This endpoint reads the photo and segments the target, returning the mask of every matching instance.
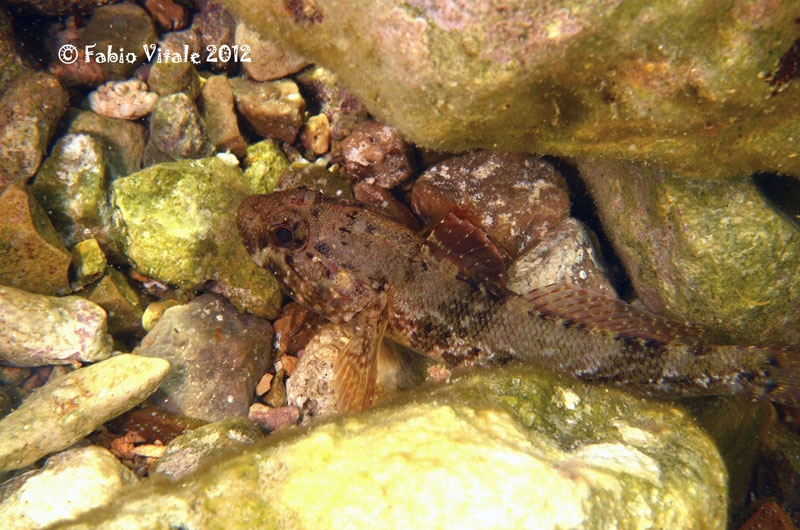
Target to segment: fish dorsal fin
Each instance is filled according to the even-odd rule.
[[[578,288],[567,284],[552,284],[545,287],[534,289],[521,297],[532,306],[530,309],[542,314],[559,318],[570,324],[603,330],[627,339],[664,343],[679,342],[689,343],[697,341],[702,333],[699,329],[636,308],[606,293]]]
[[[506,277],[505,264],[501,255],[497,248],[488,238],[483,231],[468,220],[463,212],[457,209],[453,209],[436,225],[426,241],[427,246],[434,257],[447,260],[456,266],[460,278],[501,287],[505,285]]]

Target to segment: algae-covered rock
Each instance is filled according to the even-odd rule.
[[[71,519],[94,508],[102,506],[118,492],[124,485],[136,482],[136,475],[125,467],[107,450],[97,445],[68,450],[48,458],[42,468],[15,478],[2,485],[3,493],[0,503],[0,519],[5,530],[21,530],[43,527],[61,521]]]
[[[182,62],[163,61],[153,63],[150,69],[147,81],[151,90],[161,96],[167,96],[178,92],[182,92],[188,96],[191,100],[195,100],[199,94],[201,88],[200,79],[196,69],[191,61]]]
[[[89,111],[70,109],[65,113],[64,122],[68,125],[67,133],[85,133],[102,138],[106,147],[106,158],[108,162],[109,176],[112,179],[132,173],[141,169],[142,159],[146,138],[146,129],[142,125],[127,120],[111,118]]]
[[[339,75],[378,120],[396,126],[408,141],[427,147],[457,152],[475,148],[496,149],[565,156],[586,154],[650,161],[691,176],[716,177],[771,170],[800,174],[798,151],[800,84],[788,81],[798,76],[796,42],[800,3],[783,1],[769,6],[753,1],[734,3],[706,0],[691,2],[624,0],[615,2],[564,0],[552,1],[511,0],[462,2],[410,0],[360,0],[343,5],[340,1],[228,0],[224,1],[243,22]]]
[[[67,246],[71,247],[82,240],[92,238],[99,240],[105,248],[109,246],[109,238],[107,231],[108,220],[106,146],[100,138],[86,134],[69,134],[59,140],[37,174],[32,190],[40,204],[48,211],[50,218]]]
[[[70,256],[44,211],[29,192],[16,184],[10,184],[0,190],[0,284],[15,287],[23,288],[31,292],[54,295],[69,292],[68,275]]]
[[[272,275],[254,263],[241,242],[235,223],[235,209],[244,197],[261,191],[249,187],[233,157],[221,155],[207,159],[175,162],[156,165],[113,182],[111,203],[118,241],[135,269],[148,277],[183,288],[192,288],[210,280],[218,281],[224,293],[238,309],[271,318],[276,315],[281,299],[277,284]]]
[[[306,430],[295,430],[205,468],[174,485],[148,484],[117,499],[104,511],[81,519],[65,528],[147,528],[168,526],[246,528],[538,528],[723,528],[726,520],[726,471],[713,444],[685,413],[671,406],[636,398],[618,391],[579,384],[522,368],[480,372],[459,378],[454,384],[423,389],[406,400],[361,414],[339,417]]]
[[[106,314],[101,307],[78,296],[54,297],[38,294],[0,285],[0,360],[18,366],[38,366],[50,364],[67,364],[77,361],[91,362],[107,358],[111,353],[112,341],[107,332]]]
[[[174,479],[180,479],[192,472],[204,463],[224,453],[238,452],[242,449],[253,445],[263,438],[260,428],[252,422],[243,418],[233,418],[212,423],[189,431],[177,437],[168,445],[164,454],[158,461],[151,472],[151,476],[164,475]]]
[[[587,159],[577,166],[595,200],[604,228],[626,268],[637,293],[647,308],[715,331],[720,339],[742,343],[777,343],[800,344],[800,313],[796,310],[800,295],[800,228],[765,200],[750,179],[741,178],[724,181],[709,181],[688,179],[654,167]]]
[[[93,431],[97,427],[140,403],[156,389],[169,370],[169,364],[166,360],[127,355],[120,355],[74,371],[59,377],[38,389],[18,408],[0,421],[0,471],[22,468],[48,454],[68,447]]]
[[[96,239],[87,239],[78,243],[71,249],[72,261],[77,284],[81,287],[100,279],[106,269],[107,263],[106,258]]]
[[[110,333],[114,335],[123,334],[139,334],[143,331],[142,324],[142,318],[144,310],[144,303],[140,295],[133,287],[123,273],[118,270],[109,267],[101,280],[87,289],[82,295],[104,309],[108,315],[108,328]]]
[[[243,162],[244,166],[244,177],[253,190],[261,190],[257,193],[269,193],[274,189],[279,177],[283,174],[289,165],[287,158],[275,140],[267,139],[248,146],[246,152],[246,156]]]
[[[10,182],[23,183],[35,174],[43,157],[58,122],[68,105],[68,96],[55,77],[42,72],[26,72],[11,80],[0,98],[0,186]]]

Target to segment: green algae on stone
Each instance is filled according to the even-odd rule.
[[[38,172],[32,190],[38,201],[47,210],[54,225],[62,237],[66,245],[70,247],[85,239],[92,238],[98,239],[104,247],[108,247],[109,237],[106,233],[108,222],[106,147],[102,139],[86,134],[70,134],[60,138]]]
[[[147,133],[145,127],[140,124],[127,120],[103,116],[88,110],[80,110],[72,108],[65,113],[63,121],[67,127],[66,134],[81,133],[89,134],[101,138],[106,146],[106,158],[108,166],[110,179],[125,176],[141,169],[142,159]]]
[[[0,190],[0,284],[15,287],[23,288],[31,292],[43,294],[63,294],[69,292],[68,271],[71,259],[69,254],[44,211],[31,194],[17,184],[10,184]]]
[[[782,57],[793,58],[800,2],[779,2],[768,6],[755,0],[734,3],[709,0],[690,2],[623,0],[615,2],[574,0],[543,1],[517,0],[458,2],[410,0],[375,0],[292,2],[281,0],[224,0],[240,21],[336,73],[378,120],[396,127],[408,141],[429,148],[458,152],[478,148],[570,156],[599,156],[649,161],[689,176],[709,178],[771,170],[800,175],[800,82],[770,84]]]
[[[289,162],[277,142],[271,139],[267,139],[251,145],[247,147],[243,163],[244,167],[244,178],[255,193],[270,193],[275,187],[279,178],[289,166]]]
[[[111,194],[112,213],[118,241],[128,259],[137,271],[153,279],[183,288],[194,288],[209,280],[217,281],[223,294],[240,310],[273,319],[280,307],[281,297],[277,283],[271,274],[254,263],[242,244],[235,223],[235,208],[246,197],[259,191],[249,187],[238,166],[235,157],[220,155],[212,158],[159,164],[113,182]]]
[[[578,161],[578,168],[595,200],[602,223],[623,263],[642,302],[650,309],[710,330],[718,339],[743,344],[800,344],[800,313],[796,310],[800,295],[800,228],[762,197],[751,179],[741,178],[718,181],[689,179],[655,167],[590,159]]]
[[[144,310],[144,304],[140,295],[133,287],[123,273],[109,266],[104,277],[94,285],[90,286],[82,295],[104,309],[108,315],[108,328],[111,335],[126,334],[139,334],[143,331],[142,324],[142,317]]]
[[[228,528],[493,528],[563,528],[720,528],[726,523],[726,470],[712,442],[686,413],[666,404],[644,400],[614,389],[585,385],[526,368],[513,368],[477,372],[457,378],[452,384],[424,388],[399,401],[356,415],[339,416],[306,429],[291,429],[241,453],[201,469],[177,483],[153,482],[128,491],[104,510],[83,518],[63,528],[223,527]]]
[[[121,464],[111,452],[99,446],[90,446],[71,449],[49,457],[42,468],[13,479],[2,486],[4,491],[0,503],[0,516],[4,530],[23,530],[42,527],[76,517],[94,508],[102,506],[124,486],[138,481],[136,475]]]
[[[78,286],[82,287],[100,279],[102,277],[107,265],[106,258],[96,239],[86,239],[73,246],[71,250],[72,260],[73,267],[75,271],[75,276]]]
[[[158,386],[169,370],[169,364],[166,360],[122,354],[63,375],[36,390],[21,406],[0,421],[0,471],[23,468],[50,453],[67,448],[104,423],[144,401]]]

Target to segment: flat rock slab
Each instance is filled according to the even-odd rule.
[[[16,410],[0,421],[0,471],[17,469],[27,466],[47,454],[67,448],[91,432],[101,424],[119,415],[145,400],[157,387],[170,370],[167,360],[123,354],[66,374],[38,389]]]
[[[666,404],[647,401],[615,390],[576,383],[527,369],[504,369],[463,375],[452,384],[423,388],[407,399],[360,415],[341,416],[306,430],[294,429],[198,472],[175,484],[151,482],[118,498],[115,503],[64,528],[148,528],[165,527],[204,528],[435,528],[537,528],[721,528],[726,522],[726,471],[712,442],[687,414]]]
[[[16,366],[38,366],[52,364],[68,364],[76,361],[91,362],[101,360],[110,356],[112,349],[112,339],[108,333],[106,312],[96,304],[78,296],[56,297],[35,294],[9,287],[0,286],[0,360]]]

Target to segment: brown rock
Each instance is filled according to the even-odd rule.
[[[231,47],[235,45],[235,35],[236,21],[227,9],[219,2],[212,0],[205,3],[201,13],[196,16],[193,22],[201,36],[203,52],[207,55],[209,45],[216,51],[222,46]],[[207,66],[216,72],[230,71],[235,65],[234,61],[222,62],[218,61],[214,62],[209,61]]]
[[[266,319],[238,313],[231,303],[218,295],[206,294],[185,305],[169,308],[143,340],[139,349],[140,355],[166,358],[173,367],[157,392],[150,399],[150,403],[168,411],[208,421],[214,421],[247,414],[256,384],[269,365],[272,339],[272,327]]]
[[[256,386],[256,395],[261,396],[267,393],[271,387],[271,385],[274,375],[269,373],[265,373],[261,378]]]
[[[444,218],[454,207],[463,209],[471,221],[485,231],[487,235],[514,259],[537,244],[569,216],[570,203],[566,185],[563,179],[549,163],[537,157],[520,154],[483,151],[479,151],[448,159],[426,170],[415,183],[412,195],[412,206],[415,213],[428,222]]]
[[[357,125],[367,119],[368,114],[365,108],[355,96],[338,82],[338,77],[332,72],[321,67],[315,67],[301,73],[297,76],[298,83],[303,87],[304,91],[310,94],[313,101],[329,119],[331,126],[331,139],[334,144],[338,143],[351,134]]]
[[[85,14],[90,13],[98,7],[111,2],[113,0],[7,0],[8,4],[24,5],[25,7],[33,9],[42,14],[50,16],[55,16],[81,14]]]
[[[330,122],[325,114],[318,114],[308,119],[300,134],[301,141],[306,150],[316,155],[321,155],[325,153],[330,149],[331,141],[331,133]]]
[[[39,72],[20,75],[11,83],[0,99],[0,186],[12,182],[23,182],[34,175],[39,166],[59,120],[67,107],[68,99],[66,91],[62,88],[57,79],[46,73]]]
[[[355,198],[364,203],[366,207],[374,211],[392,219],[414,231],[420,230],[422,225],[408,208],[394,197],[388,190],[374,185],[370,185],[363,182],[359,182],[354,186],[353,190]]]
[[[239,78],[229,79],[238,110],[257,134],[289,143],[294,143],[303,122],[303,113],[305,109],[305,103],[295,83],[289,80],[270,82],[257,82]]]
[[[69,293],[68,273],[71,257],[46,215],[35,200],[25,189],[15,184],[9,184],[0,193],[0,284],[19,288],[31,292],[50,295]]]
[[[287,376],[291,376],[298,362],[298,358],[290,355],[284,355],[280,357],[280,365],[285,372]]]
[[[778,504],[772,501],[768,501],[759,506],[753,514],[738,530],[797,530],[797,527],[793,524],[788,516]]]
[[[284,427],[297,424],[300,418],[300,412],[298,408],[293,406],[286,406],[275,408],[258,403],[254,403],[250,408],[248,415],[250,420],[260,425],[270,432],[275,431]]]
[[[282,407],[287,405],[287,392],[285,380],[286,378],[286,370],[282,369],[277,372],[267,393],[263,396],[262,400],[268,405],[275,408]]]
[[[184,29],[188,24],[192,7],[188,2],[184,2],[180,0],[145,0],[144,7],[157,23],[162,30],[171,31]]]
[[[614,295],[615,291],[611,285],[597,249],[594,235],[576,219],[568,218],[560,224],[556,230],[549,234],[537,245],[526,252],[511,264],[508,271],[508,288],[519,294],[524,294],[533,289],[555,283],[563,283],[575,285],[582,288],[606,292]]]
[[[185,93],[179,92],[159,99],[150,116],[150,134],[143,157],[143,165],[148,166],[163,162],[185,159],[196,159],[211,156],[214,150],[205,133],[199,113],[193,101]]]
[[[395,187],[410,178],[413,168],[410,149],[398,132],[393,128],[387,125],[370,121],[366,121],[359,124],[355,129],[352,134],[343,140],[339,148],[339,158],[342,162],[343,173],[353,182],[361,181],[389,189]]]
[[[211,76],[203,86],[198,103],[208,137],[219,152],[229,151],[240,158],[246,156],[247,144],[239,129],[237,117],[234,110],[234,96],[226,76]]]
[[[248,76],[257,81],[269,81],[285,77],[295,73],[310,64],[308,60],[285,48],[274,41],[265,38],[258,32],[251,29],[243,23],[238,23],[235,32],[235,42],[241,51],[243,46],[250,47],[249,62],[242,62],[243,69]]]
[[[91,54],[87,51],[87,57],[91,62],[95,62],[104,75],[104,80],[116,80],[128,78],[131,73],[145,58],[145,48],[156,43],[158,39],[152,20],[145,10],[133,3],[120,3],[101,7],[93,13],[76,45],[81,52],[91,46]],[[114,53],[132,53],[135,57],[134,61],[108,60],[101,62],[96,54],[107,54],[109,46]]]
[[[185,61],[176,62],[171,61],[167,62],[157,62],[153,63],[149,71],[148,78],[148,83],[152,91],[161,96],[167,96],[174,93],[183,92],[192,100],[196,99],[200,92],[201,88],[200,78],[194,65],[191,61]],[[183,56],[183,49],[179,53]]]
[[[274,323],[276,350],[278,356],[290,355],[297,356],[321,325],[325,322],[324,318],[294,301],[283,307],[278,318]]]

